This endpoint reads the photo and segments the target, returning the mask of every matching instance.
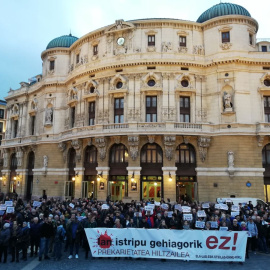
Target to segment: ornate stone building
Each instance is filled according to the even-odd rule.
[[[15,191],[20,195],[28,197],[41,196],[44,189],[49,196],[64,197],[93,197],[104,201],[109,194],[115,200],[147,199],[152,198],[158,200],[162,197],[175,201],[186,193],[190,198],[202,201],[213,201],[216,197],[245,196],[264,198],[264,190],[269,200],[270,170],[268,171],[270,145],[269,137],[270,123],[270,57],[269,53],[270,43],[265,40],[256,43],[258,24],[245,8],[230,3],[221,3],[204,12],[196,22],[173,19],[145,19],[129,21],[117,20],[113,24],[91,32],[78,39],[72,35],[62,36],[51,41],[41,55],[43,63],[42,75],[36,76],[35,83],[21,83],[21,89],[9,91],[7,98],[7,125],[6,136],[3,142],[4,158],[2,174],[7,183],[4,191]]]

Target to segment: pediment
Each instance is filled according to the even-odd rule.
[[[110,33],[114,33],[128,30],[131,30],[135,28],[134,24],[133,24],[129,22],[125,22],[125,21],[121,19],[122,20],[116,20],[114,24],[109,26],[108,27],[105,31],[106,34]]]

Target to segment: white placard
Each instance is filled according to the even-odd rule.
[[[13,201],[5,201],[5,205],[8,207],[12,207],[13,205]]]
[[[173,214],[173,211],[168,211],[168,217],[171,218]]]
[[[155,208],[155,204],[149,204],[146,206],[151,207],[152,207],[153,211]]]
[[[231,212],[231,216],[234,217],[238,216],[240,214],[238,210],[237,212]]]
[[[190,213],[191,211],[191,207],[187,206],[182,206],[182,209],[183,213]]]
[[[183,217],[184,220],[191,221],[193,220],[193,218],[192,214],[184,214]]]
[[[202,206],[202,208],[206,209],[209,208],[210,208],[210,207],[209,203],[203,203]]]
[[[230,199],[226,199],[226,203],[232,203],[232,200]]]
[[[142,213],[140,212],[135,212],[134,215],[134,217],[137,217],[137,213],[139,213],[139,217],[142,217]]]
[[[106,210],[110,208],[110,206],[106,204],[102,204],[102,210]]]
[[[150,215],[153,215],[153,208],[150,206],[145,206],[144,208],[145,212],[150,212]]]
[[[167,210],[168,210],[168,204],[163,204],[161,205],[162,209]]]
[[[6,213],[14,213],[14,207],[7,207]]]
[[[182,210],[181,204],[176,204],[174,207],[175,210],[183,211]]]
[[[220,227],[219,230],[222,231],[228,231],[228,227]]]
[[[155,206],[160,206],[160,202],[156,202],[155,200]]]
[[[197,216],[200,217],[206,217],[206,214],[204,210],[200,210],[197,212]]]
[[[231,211],[235,212],[239,212],[240,210],[239,206],[235,205],[232,205],[231,207]]]
[[[40,207],[42,203],[43,202],[35,201],[33,203],[33,207]]]
[[[220,209],[220,204],[215,204],[215,209]]]
[[[76,207],[75,206],[73,203],[71,203],[68,205],[72,208]]]
[[[200,221],[196,221],[195,227],[198,228],[202,228],[202,230],[205,226],[205,222]]]
[[[6,209],[6,205],[0,205],[0,212],[1,210],[5,211]]]
[[[211,228],[218,228],[218,222],[216,221],[211,221],[210,220]]]
[[[220,209],[223,210],[228,210],[228,205],[226,204],[220,204]]]

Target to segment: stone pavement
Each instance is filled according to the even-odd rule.
[[[103,258],[102,259],[96,258],[94,260],[90,258],[85,260],[82,248],[79,254],[79,259],[68,259],[68,252],[64,253],[62,260],[58,261],[50,260],[44,260],[39,262],[37,257],[33,258],[29,258],[27,262],[21,261],[18,263],[10,263],[10,256],[8,256],[8,263],[6,264],[0,263],[0,269],[7,270],[17,269],[26,270],[67,270],[71,269],[90,270],[119,270],[123,269],[136,270],[144,270],[157,269],[161,267],[165,270],[177,270],[181,269],[196,270],[204,269],[211,270],[221,269],[219,270],[245,269],[268,270],[270,263],[270,254],[265,254],[257,253],[257,255],[251,254],[249,259],[242,265],[238,263],[206,262],[207,263],[194,261],[186,262],[179,260],[167,260],[165,263],[157,259],[137,260],[133,259],[129,260],[122,258],[118,260]]]

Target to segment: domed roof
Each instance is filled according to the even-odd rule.
[[[251,17],[250,13],[243,7],[239,5],[230,3],[219,3],[210,8],[201,14],[201,15],[197,20],[198,23],[202,23],[213,18],[221,16],[230,15],[242,15]]]
[[[69,34],[70,35],[65,35],[58,37],[54,39],[49,42],[45,50],[57,47],[67,47],[67,48],[71,46],[78,38]]]

